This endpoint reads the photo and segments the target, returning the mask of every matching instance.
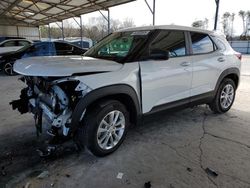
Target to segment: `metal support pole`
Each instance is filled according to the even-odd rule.
[[[18,26],[16,26],[17,32],[17,37],[19,37],[19,30]]]
[[[155,0],[153,0],[153,25],[155,25]]]
[[[149,1],[145,0],[145,2],[149,9],[152,14],[153,18],[153,25],[155,25],[155,0],[153,0],[153,7],[152,9],[148,2]]]
[[[41,33],[40,26],[38,26],[39,35],[39,39],[41,42]]]
[[[80,28],[80,32],[81,42],[81,48],[83,48],[83,31],[82,22],[82,18],[80,14],[80,18],[79,16],[80,20],[80,22],[78,22],[73,16],[74,21],[77,23]]]
[[[64,42],[64,29],[63,20],[61,21],[62,25],[62,29],[61,27],[62,33],[62,37]]]
[[[80,16],[80,28],[81,42],[81,48],[83,48],[83,32],[82,19],[81,14]]]
[[[48,31],[49,41],[51,41],[51,33],[50,24],[48,24]]]
[[[217,28],[218,16],[219,9],[219,5],[220,1],[219,3],[220,0],[215,0],[216,6],[215,20],[214,23],[214,30],[218,29]]]
[[[110,10],[109,9],[105,9],[108,13],[108,17],[107,17],[99,10],[100,13],[103,17],[108,23],[108,34],[110,34]]]
[[[110,11],[111,10],[107,9],[108,13],[108,34],[110,34]]]

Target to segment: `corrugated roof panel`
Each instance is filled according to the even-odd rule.
[[[35,12],[39,12],[40,10],[38,6],[34,5],[33,5],[29,7],[29,9]]]
[[[48,13],[49,13],[54,15],[59,13],[63,11],[62,10],[56,7],[54,7],[45,12]]]
[[[39,8],[39,9],[43,10],[48,8],[51,6],[49,4],[40,2],[37,2],[36,4]]]
[[[84,4],[88,4],[91,2],[87,0],[73,0],[75,1],[70,1],[67,3],[68,5],[79,6]]]
[[[42,14],[35,14],[37,15],[31,17],[34,19],[39,19],[37,20],[45,18],[46,16]]]
[[[0,16],[6,16],[10,18],[14,17],[18,19],[22,19],[22,26],[25,22],[29,25],[35,25],[33,26],[43,25],[57,21],[61,21],[61,20],[70,18],[74,16],[77,16],[104,9],[126,3],[131,2],[136,0],[44,0],[40,2],[36,0],[8,0],[9,3],[0,0],[1,1],[0,12]],[[30,22],[33,18],[34,22]]]

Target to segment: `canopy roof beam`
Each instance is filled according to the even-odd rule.
[[[51,23],[63,20],[74,17],[101,10],[108,10],[108,8],[119,5],[131,2],[136,0],[83,0],[79,1],[69,0],[63,0],[52,2],[54,1],[48,0],[10,0],[12,1],[6,0],[0,0],[0,14],[14,20],[19,20],[24,22],[28,25],[32,26],[47,25]],[[109,16],[108,14],[107,20]]]
[[[82,21],[82,17],[80,16],[79,15],[80,21],[79,23],[75,18],[74,16],[73,18],[76,23],[77,23],[80,28],[80,32],[81,42],[81,48],[83,48],[83,30]]]
[[[110,10],[109,9],[105,9],[103,10],[107,11],[108,15],[106,16],[100,11],[102,10],[98,10],[105,20],[107,21],[108,25],[108,34],[110,34]]]

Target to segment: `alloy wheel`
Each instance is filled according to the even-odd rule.
[[[231,84],[227,84],[222,90],[220,97],[220,103],[222,107],[222,108],[226,109],[231,106],[232,103],[234,98],[234,89],[232,85]]]
[[[109,112],[101,121],[98,127],[97,134],[97,140],[99,147],[103,149],[104,150],[109,150],[113,148],[118,144],[122,137],[124,133],[125,127],[125,118],[124,114],[120,111],[116,110]]]

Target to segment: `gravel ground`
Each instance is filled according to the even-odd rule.
[[[137,188],[143,188],[146,181],[151,183],[152,188],[207,187],[250,187],[250,62],[250,56],[243,56],[241,83],[238,89],[236,99],[232,108],[228,113],[221,115],[215,115],[204,105],[193,108],[171,113],[159,113],[146,118],[144,124],[130,130],[125,141],[119,149],[111,155],[104,158],[98,158],[84,151],[79,153],[71,145],[60,152],[58,156],[52,159],[44,160],[37,155],[36,149],[43,144],[44,137],[36,138],[34,123],[31,114],[19,115],[16,111],[12,111],[8,103],[18,97],[20,89],[24,86],[21,82],[17,81],[17,77],[9,77],[0,75],[0,123],[0,187],[17,187],[34,188],[51,187],[112,188],[124,188],[128,187]],[[119,173],[120,178],[116,178]]]

